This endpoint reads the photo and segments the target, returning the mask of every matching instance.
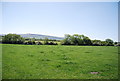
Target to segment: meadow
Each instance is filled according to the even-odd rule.
[[[114,46],[74,46],[54,45],[27,45],[7,44],[1,44],[2,46],[2,78],[5,79],[117,79],[118,77],[118,47]]]

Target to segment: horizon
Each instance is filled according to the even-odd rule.
[[[64,38],[65,36],[64,37],[60,37],[60,36],[46,35],[46,34],[36,34],[36,33],[7,33],[7,34],[3,33],[2,34],[0,33],[0,35],[3,35],[3,34],[7,35],[7,34],[18,34],[19,35],[19,34],[36,34],[36,35],[46,35],[46,36],[53,36],[54,37]],[[106,38],[104,40],[101,40],[101,39],[92,39],[89,37],[91,40],[101,40],[101,41],[105,41],[106,39],[110,39],[110,38]],[[119,42],[119,41],[115,41],[113,40],[114,42]],[[69,34],[69,35],[74,35],[74,34]],[[83,35],[83,34],[78,34],[78,35]],[[85,34],[84,36],[86,36]],[[64,34],[65,35],[65,34]],[[88,37],[88,36],[87,36]],[[111,39],[112,40],[112,39]]]
[[[69,35],[78,34],[87,36],[91,39],[104,40],[108,38],[112,39],[114,41],[118,41],[118,3],[116,2],[4,2],[2,3],[3,15],[3,22],[2,33],[9,34],[7,33],[25,34],[30,32],[32,34],[37,34],[54,36],[59,37],[64,37],[65,34],[71,34]]]

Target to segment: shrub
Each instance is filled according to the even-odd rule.
[[[31,45],[35,44],[35,41],[28,41],[28,44]]]
[[[37,45],[44,45],[40,42],[39,41]]]
[[[24,39],[19,35],[15,34],[8,34],[4,36],[2,40],[2,43],[13,44],[23,44],[24,43]]]
[[[57,43],[51,42],[49,43],[47,44],[49,45],[59,45]]]

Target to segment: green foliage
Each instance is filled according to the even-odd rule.
[[[100,40],[93,40],[92,43],[94,46],[101,46],[102,45],[102,41]],[[103,44],[105,43],[107,42],[103,42]]]
[[[103,46],[107,46],[107,45],[106,41],[101,41],[101,45]]]
[[[105,40],[108,46],[113,46],[114,44],[113,45],[113,40],[109,39],[107,39]]]
[[[85,45],[92,45],[92,43],[90,39],[88,37],[84,37],[83,40]]]
[[[91,41],[87,36],[75,34],[71,36],[72,35],[67,34],[66,33],[65,38],[62,42],[62,45],[92,45],[92,42]]]
[[[15,44],[21,44],[25,41],[24,40],[20,35],[14,34],[8,34],[4,36],[2,40],[2,43]]]
[[[118,48],[114,46],[101,46],[63,46],[59,45],[55,46],[51,45],[22,45],[6,44],[2,44],[2,68],[2,78],[5,79],[106,79],[117,79],[118,77]],[[98,74],[91,74],[91,72],[98,72]]]
[[[59,44],[52,42],[47,43],[50,45],[57,45]]]
[[[27,42],[29,43],[27,44],[31,45],[35,44],[35,41],[32,40]]]
[[[111,46],[115,45],[116,46],[120,46],[120,44],[117,42],[114,43],[113,40],[109,39],[104,40],[106,41],[96,40],[92,40],[88,37],[83,35],[74,34],[74,35],[65,34],[65,38],[64,39],[60,41],[61,40],[48,39],[47,37],[43,39],[28,38],[25,38],[25,39],[20,36],[21,35],[13,34],[8,34],[4,36],[0,36],[0,44],[2,40],[2,43],[11,44],[19,44],[34,45],[60,45],[58,44],[65,45],[87,45],[91,46],[89,45],[98,46]]]
[[[65,34],[65,39],[61,41],[61,44],[64,45],[87,45],[100,46],[111,46],[115,45],[113,41],[114,40],[108,39],[104,40],[106,41],[96,40],[92,40],[88,37],[83,35],[74,34],[74,35]],[[119,46],[118,43],[117,45]]]
[[[48,43],[49,39],[47,38],[45,38],[44,41],[44,45],[48,45]]]
[[[0,36],[0,43],[2,43],[2,36]]]
[[[51,40],[47,38],[45,38],[44,41],[44,45],[59,45],[57,43],[53,42],[54,40]],[[56,41],[57,40],[55,40],[55,41]]]
[[[44,45],[40,42],[37,42],[39,43],[35,43],[38,45]]]

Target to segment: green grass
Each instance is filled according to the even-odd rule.
[[[0,80],[2,80],[2,46],[0,44]]]
[[[67,46],[55,45],[57,46],[49,45],[18,45],[2,44],[2,60],[3,62],[2,69],[3,67],[2,76],[3,74],[2,78],[5,79],[117,79],[118,77],[118,51],[117,47],[113,46]],[[98,72],[98,74],[91,74],[91,72]]]

